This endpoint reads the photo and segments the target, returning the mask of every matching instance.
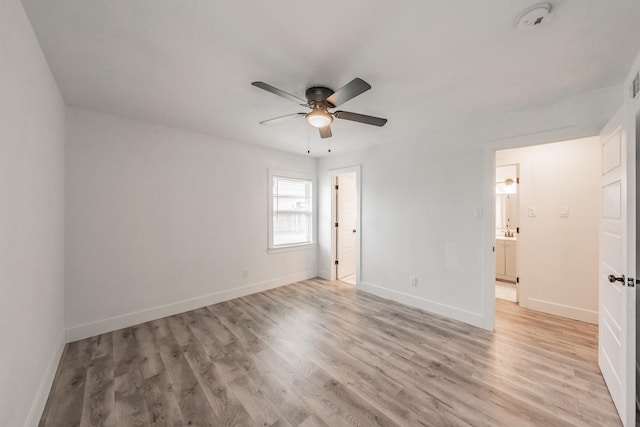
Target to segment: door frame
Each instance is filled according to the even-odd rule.
[[[570,126],[531,134],[517,135],[507,138],[486,142],[483,151],[483,174],[482,203],[484,213],[483,220],[483,266],[484,276],[482,282],[483,295],[482,326],[485,330],[493,331],[495,327],[495,254],[493,250],[495,243],[495,193],[496,151],[540,145],[551,143],[567,141],[590,136],[598,136],[600,129],[586,130]],[[518,294],[521,305],[527,298],[526,285],[522,286],[522,280]],[[526,179],[528,165],[520,164],[519,174],[522,179]]]
[[[329,261],[330,280],[336,280],[336,271],[334,263],[337,251],[336,236],[334,224],[336,221],[336,208],[335,197],[334,178],[343,175],[355,175],[356,197],[356,234],[355,251],[356,255],[355,259],[356,269],[356,286],[358,286],[361,280],[361,189],[361,169],[360,165],[329,170],[329,183],[331,191],[331,220],[329,233],[331,237],[331,257]]]

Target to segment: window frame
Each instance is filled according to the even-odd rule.
[[[315,189],[316,183],[314,177],[306,173],[272,169],[268,169],[268,253],[277,253],[308,249],[312,248],[316,246],[315,235],[316,237],[316,214]],[[293,180],[308,181],[310,188],[311,213],[310,214],[310,241],[308,242],[279,245],[274,245],[273,208],[273,184],[274,178],[293,179]]]

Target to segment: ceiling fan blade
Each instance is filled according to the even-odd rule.
[[[348,120],[381,127],[385,125],[387,121],[387,119],[355,113],[343,111],[336,111],[333,115],[337,118]]]
[[[250,83],[254,86],[262,89],[277,95],[294,102],[303,106],[307,106],[307,101],[297,97],[263,82],[259,81]]]
[[[319,128],[318,127],[321,138],[328,138],[332,137],[332,132],[330,127],[329,125],[322,128]]]
[[[292,118],[305,115],[305,113],[294,113],[292,114],[291,114],[274,118],[259,122],[260,124],[267,125],[275,124],[283,122]]]
[[[356,78],[344,86],[327,98],[327,101],[334,106],[338,106],[346,102],[372,88],[368,83],[363,80],[359,78]]]

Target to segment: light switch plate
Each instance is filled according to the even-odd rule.
[[[537,216],[536,212],[536,208],[534,207],[528,207],[528,217],[535,217]]]
[[[561,218],[568,218],[569,216],[569,208],[567,207],[560,207],[559,212]]]
[[[481,206],[477,206],[475,207],[474,208],[474,217],[482,217],[483,215],[483,209]]]

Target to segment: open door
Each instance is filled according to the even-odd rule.
[[[337,176],[335,189],[336,199],[335,205],[336,209],[336,220],[335,224],[336,238],[336,279],[341,280],[356,275],[356,235],[357,231],[356,227],[357,217],[356,182],[355,173]]]
[[[600,238],[599,269],[599,365],[608,388],[624,426],[630,427],[635,425],[635,252],[635,202],[635,171],[628,167],[628,154],[636,152],[627,139],[624,108],[610,120],[601,133],[602,161]]]

